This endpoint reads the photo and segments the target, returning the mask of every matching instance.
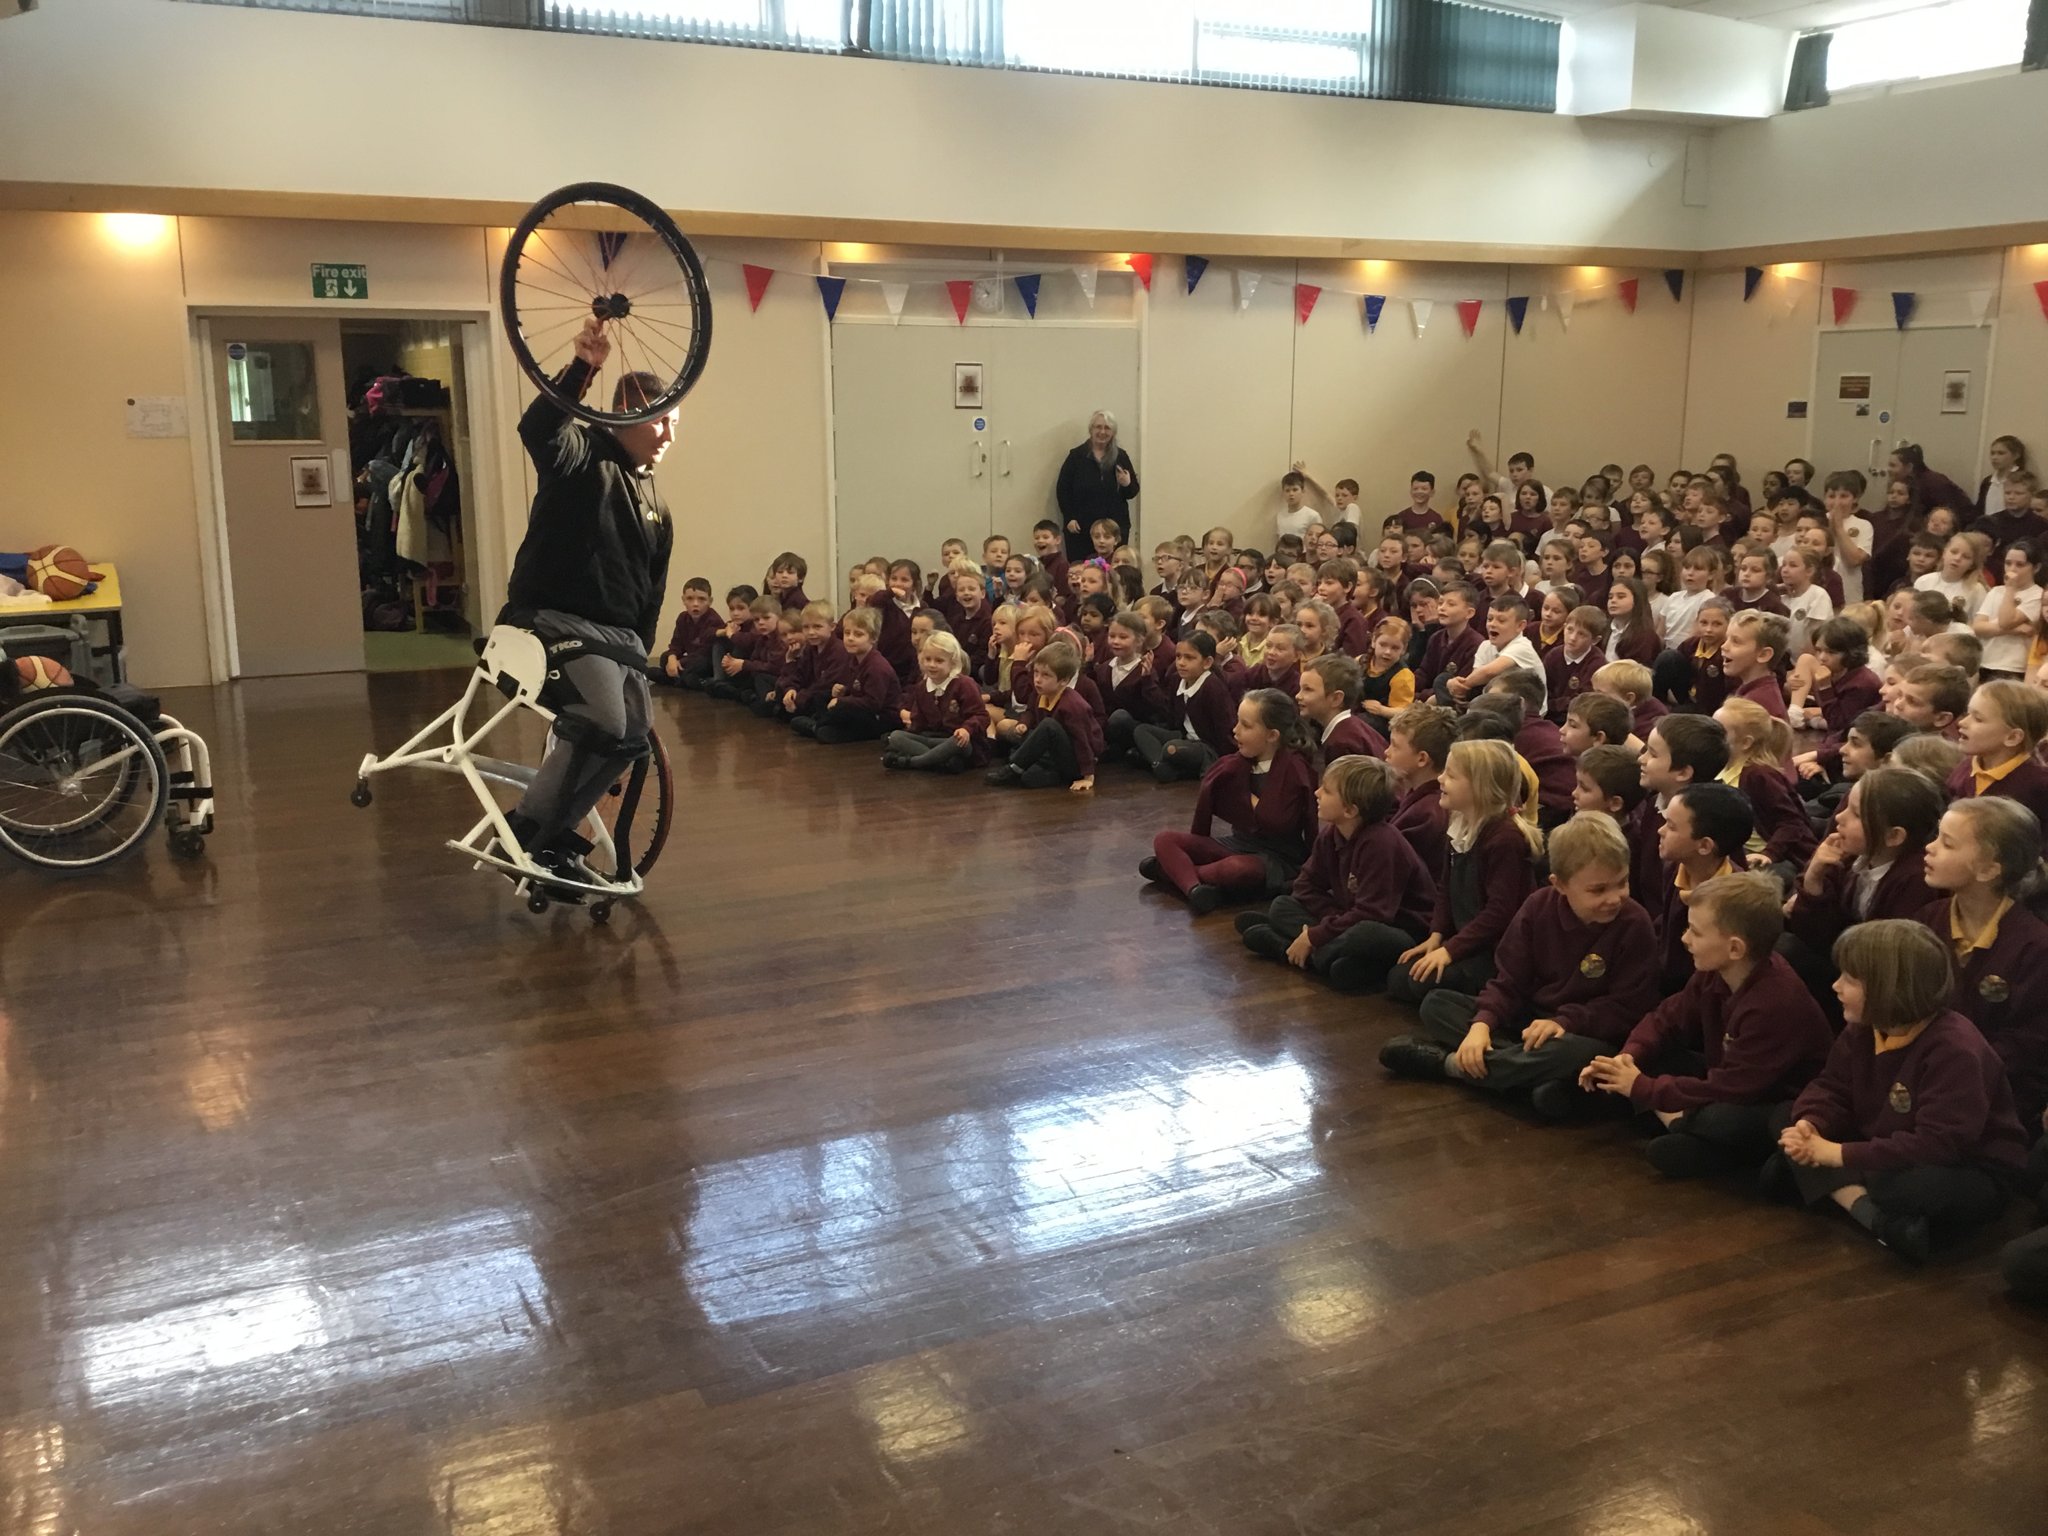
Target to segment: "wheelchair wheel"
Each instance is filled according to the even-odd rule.
[[[27,862],[51,869],[79,870],[110,864],[133,853],[161,820],[168,796],[168,770],[159,744],[133,715],[104,699],[85,694],[56,694],[29,701],[0,716],[0,845]]]
[[[669,835],[673,811],[673,785],[670,761],[659,735],[650,730],[651,755],[630,831],[634,852],[633,872],[644,878],[656,863]],[[630,770],[609,788],[594,812],[616,840],[618,819],[622,811],[631,775]],[[619,878],[616,870],[600,869],[607,877]]]
[[[632,425],[666,416],[695,384],[707,363],[711,332],[711,302],[699,258],[669,216],[648,199],[619,186],[593,182],[562,187],[534,205],[511,234],[500,275],[501,307],[510,345],[521,368],[544,395],[573,416],[604,426]],[[587,390],[587,401],[559,388],[554,380],[571,361],[576,334],[593,314],[604,321],[612,355]],[[651,374],[661,391],[637,408],[612,409],[618,384],[630,374]]]

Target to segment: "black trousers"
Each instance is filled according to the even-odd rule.
[[[1860,1184],[1874,1202],[1888,1213],[1926,1218],[1937,1240],[1950,1239],[1993,1221],[2003,1210],[2010,1191],[1998,1178],[1983,1169],[1965,1166],[1918,1166],[1878,1173],[1840,1168],[1813,1168],[1791,1163],[1792,1177],[1802,1201],[1810,1206],[1826,1202],[1835,1190]],[[1792,1105],[1781,1106],[1772,1117],[1773,1137],[1792,1122]]]
[[[1308,970],[1327,981],[1338,962],[1347,962],[1346,975],[1359,971],[1372,978],[1367,990],[1380,985],[1399,954],[1417,941],[1407,933],[1390,925],[1369,921],[1354,924],[1327,943],[1310,951]],[[1290,895],[1283,894],[1272,901],[1262,922],[1288,944],[1313,923],[1308,911]]]
[[[841,704],[819,715],[815,734],[818,741],[829,744],[838,744],[879,739],[884,732],[886,722],[879,712],[862,706]]]
[[[1494,974],[1493,952],[1489,950],[1455,962],[1446,967],[1437,981],[1425,984],[1417,982],[1410,974],[1407,966],[1397,963],[1390,967],[1385,994],[1391,1000],[1419,1007],[1427,996],[1438,990],[1470,995],[1474,1000]]]
[[[1183,731],[1174,731],[1161,726],[1139,723],[1133,727],[1133,749],[1161,782],[1200,779],[1217,760],[1218,754],[1205,743],[1188,737]]]
[[[2009,1288],[2018,1299],[2048,1306],[2048,1224],[2039,1229],[2008,1244],[2001,1255],[2001,1267]],[[2034,1145],[2025,1182],[2039,1204],[2044,1221],[2048,1221],[2048,1136]]]
[[[1600,1041],[1566,1032],[1531,1051],[1520,1042],[1524,1024],[1496,1025],[1490,1031],[1493,1043],[1486,1054],[1486,1077],[1469,1080],[1473,1085],[1497,1093],[1524,1092],[1546,1081],[1575,1082],[1586,1064],[1612,1048]],[[1420,1013],[1421,1033],[1428,1039],[1452,1051],[1461,1045],[1475,1021],[1479,997],[1438,987],[1422,1000]]]
[[[1067,785],[1079,777],[1078,762],[1071,739],[1063,725],[1049,715],[1042,718],[1016,744],[1010,755],[1009,766],[1021,773],[1023,786],[1027,788],[1047,788]]]

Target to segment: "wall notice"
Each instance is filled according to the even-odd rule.
[[[139,396],[126,398],[126,435],[132,438],[153,439],[174,439],[188,436],[186,401],[184,396]]]

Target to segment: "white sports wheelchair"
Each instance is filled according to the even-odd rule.
[[[579,830],[592,847],[583,864],[591,879],[572,879],[535,859],[518,841],[491,786],[499,784],[522,794],[534,779],[537,768],[477,753],[484,739],[519,711],[531,711],[553,728],[555,713],[543,697],[553,676],[543,640],[530,630],[500,624],[492,630],[460,699],[387,757],[365,754],[350,801],[360,808],[372,804],[371,777],[398,769],[419,767],[462,775],[476,794],[484,814],[464,835],[445,844],[471,860],[475,869],[492,868],[510,879],[532,913],[544,913],[553,901],[587,905],[593,922],[606,923],[617,898],[638,896],[667,840],[672,812],[671,762],[657,732],[650,724],[647,752],[613,782]],[[652,812],[643,849],[634,854],[632,830],[641,810]],[[478,707],[490,713],[472,728],[469,715]],[[484,698],[494,691],[504,702]]]
[[[71,874],[110,865],[134,854],[160,822],[168,828],[170,852],[181,859],[199,856],[215,822],[210,756],[203,738],[160,710],[155,699],[127,685],[106,689],[78,686],[29,692],[0,707],[0,846],[28,864]]]

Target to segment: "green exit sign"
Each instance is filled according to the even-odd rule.
[[[316,264],[311,265],[312,292],[315,299],[367,300],[369,289],[366,264]]]

